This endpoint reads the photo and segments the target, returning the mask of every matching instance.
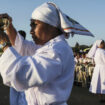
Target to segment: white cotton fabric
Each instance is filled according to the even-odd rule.
[[[105,50],[104,50],[100,48],[99,47],[96,51],[94,58],[95,62],[95,68],[94,69],[92,78],[90,87],[89,91],[93,93],[105,94]]]
[[[69,21],[65,15],[66,14],[63,14],[59,8],[53,3],[47,2],[49,3],[45,3],[40,6],[33,11],[32,15],[32,19],[39,20],[45,23],[52,25],[52,26],[60,28],[63,32],[71,33],[70,32],[70,30],[63,30],[66,28],[72,25]]]
[[[3,79],[3,83],[11,87],[12,87],[18,91],[25,91],[26,98],[27,102],[28,105],[51,105],[49,104],[56,105],[67,105],[66,102],[69,97],[73,85],[74,75],[74,59],[72,50],[65,40],[64,37],[64,35],[61,35],[51,40],[42,47],[41,47],[35,51],[35,53],[30,56],[22,56],[18,53],[17,53],[15,49],[11,47],[6,50],[3,54],[0,59],[0,72]],[[18,38],[22,43],[18,47],[22,46],[21,52],[22,51],[23,53],[23,51],[27,52],[27,55],[30,54],[30,53],[33,49],[30,48],[31,44],[23,42],[25,41],[20,38],[22,37]]]
[[[57,27],[60,25],[60,19],[56,8],[52,5],[48,3],[44,3],[44,4],[35,9],[32,14],[32,19],[39,20],[46,23],[51,25]]]
[[[10,98],[9,96],[10,100],[9,103],[10,101],[10,105],[27,105],[26,98],[25,97],[25,93],[23,92],[19,92],[15,90],[15,89],[11,87],[10,90]]]
[[[94,56],[98,47],[99,47],[102,41],[103,40],[97,40],[93,45],[91,49],[89,51],[87,55],[87,57],[92,58],[94,58]]]
[[[60,10],[58,6],[51,2],[46,2],[48,3],[45,3],[35,9],[32,14],[32,19],[39,20],[45,23],[49,24],[62,30],[62,32],[67,33],[75,34],[84,35],[91,36],[93,37],[94,35],[81,25],[77,22],[69,17],[69,20],[67,17],[67,15],[66,15]]]
[[[31,41],[25,40],[24,39],[20,34],[19,36],[19,32],[18,34],[15,41],[15,45],[13,46],[19,54],[23,56],[25,56],[29,55],[27,56],[35,54],[35,52],[39,47],[40,49],[40,45],[36,45],[35,42]]]
[[[15,45],[13,46],[18,53],[23,56],[29,55],[33,55],[38,48],[38,45],[35,45],[35,43],[30,41],[24,40],[24,39],[20,34],[19,36],[19,32],[17,36],[16,35]],[[20,92],[15,90],[15,89],[11,87],[10,90],[10,105],[27,105],[25,94],[24,92]],[[31,49],[31,52],[29,53],[28,54],[29,50],[27,49]],[[27,46],[27,44],[27,43],[31,43],[29,44],[28,45],[29,45],[31,46]],[[25,45],[24,48],[25,48],[24,50],[22,45]],[[23,43],[24,41],[24,44]]]

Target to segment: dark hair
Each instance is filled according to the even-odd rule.
[[[101,44],[104,44],[105,42],[103,39],[101,42]]]
[[[24,37],[25,40],[26,36],[26,32],[22,30],[20,30],[18,31],[20,35]]]

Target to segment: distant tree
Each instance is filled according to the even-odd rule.
[[[78,42],[76,42],[75,47],[71,48],[73,49],[73,52],[79,53],[80,49],[80,46]]]
[[[79,50],[80,46],[78,42],[77,42],[76,41],[75,48],[78,48]]]
[[[89,45],[79,45],[79,43],[77,41],[74,47],[72,47],[73,52],[76,53],[81,53],[79,54],[83,53],[87,53],[92,46],[92,45],[87,46]]]
[[[87,48],[89,48],[89,46],[85,45],[80,45],[80,49],[83,50]]]

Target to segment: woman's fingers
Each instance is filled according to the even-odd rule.
[[[12,20],[12,17],[7,14],[8,13],[2,13],[4,14],[0,14],[0,18],[7,18],[11,24]]]

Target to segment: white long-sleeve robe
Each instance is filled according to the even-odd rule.
[[[99,47],[96,51],[94,59],[95,61],[95,68],[94,69],[92,78],[90,87],[89,91],[93,93],[96,93],[105,94],[105,50],[104,50],[100,48]]]
[[[13,46],[18,53],[23,56],[29,55],[28,53],[22,50],[22,48],[23,46],[22,46],[23,44],[21,43],[25,42],[23,43],[27,43],[25,44],[26,46],[26,47],[24,46],[26,49],[27,46],[29,48],[30,47],[31,47],[31,50],[30,55],[32,55],[34,54],[38,47],[38,46],[34,44],[35,43],[30,41],[24,40],[24,38],[20,35],[19,34],[16,36],[15,45]],[[24,92],[19,92],[15,90],[15,89],[11,87],[10,90],[10,105],[27,105],[26,98]],[[28,42],[29,43],[31,44],[27,44],[29,45],[31,46],[28,46],[26,45]]]
[[[26,98],[28,103],[28,105],[36,105],[36,103],[39,105],[48,105],[52,104],[57,105],[66,105],[66,102],[71,92],[72,87],[74,78],[74,59],[72,50],[65,40],[63,35],[55,38],[46,43],[44,46],[35,51],[35,53],[30,56],[22,56],[18,53],[17,53],[15,49],[11,47],[9,48],[5,51],[0,59],[0,70],[3,80],[4,84],[5,84],[16,89],[18,91],[25,91]],[[31,50],[33,50],[31,47],[30,43],[26,43],[20,39],[22,43],[21,42],[22,49],[20,50],[27,52],[27,55],[31,55]],[[38,48],[36,47],[38,46],[34,46],[34,49]]]

